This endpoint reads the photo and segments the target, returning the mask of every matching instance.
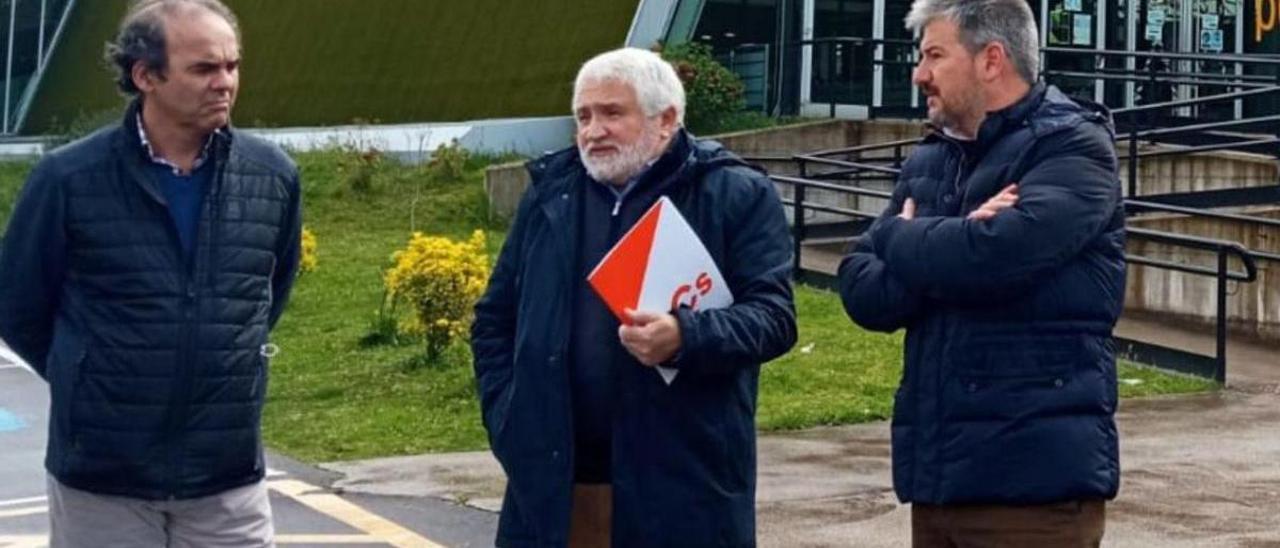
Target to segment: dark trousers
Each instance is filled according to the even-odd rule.
[[[919,548],[1098,548],[1103,537],[1105,522],[1105,501],[1090,500],[1030,506],[964,505],[948,506],[912,505],[912,547]]]
[[[607,548],[611,545],[612,488],[610,484],[574,484],[570,531],[568,547],[573,548]]]

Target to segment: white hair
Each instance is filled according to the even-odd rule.
[[[906,28],[922,33],[926,26],[938,19],[946,19],[959,26],[959,38],[971,54],[975,54],[988,44],[995,42],[1002,44],[1020,77],[1029,84],[1037,82],[1039,67],[1039,37],[1033,14],[1026,0],[915,0],[905,20]]]
[[[652,51],[636,48],[622,48],[600,54],[584,63],[578,73],[574,86],[573,109],[577,107],[580,93],[585,86],[611,80],[629,85],[635,92],[642,110],[647,117],[656,116],[668,108],[675,107],[677,124],[683,125],[686,101],[684,87],[672,65]]]

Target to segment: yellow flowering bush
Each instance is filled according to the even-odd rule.
[[[304,226],[302,230],[301,239],[301,254],[299,268],[300,273],[304,274],[314,271],[318,265],[317,250],[317,241],[313,232],[308,228]]]
[[[484,291],[490,271],[484,231],[476,230],[467,241],[455,242],[447,238],[414,233],[406,248],[396,252],[392,257],[393,265],[385,274],[384,283],[389,299],[404,301],[415,313],[401,321],[400,331],[407,334],[424,336],[427,346],[427,358],[433,361],[455,340],[465,337],[472,319],[474,305]]]

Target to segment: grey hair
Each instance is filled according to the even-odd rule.
[[[140,92],[132,78],[132,71],[135,64],[141,61],[149,71],[162,75],[168,69],[165,20],[182,9],[198,8],[210,12],[226,20],[239,40],[240,32],[237,19],[231,10],[220,0],[137,0],[130,7],[120,24],[116,38],[105,45],[105,60],[116,71],[116,84],[123,93],[136,97]]]
[[[622,48],[600,54],[583,64],[578,73],[574,86],[573,109],[577,106],[582,89],[588,84],[614,80],[631,86],[645,115],[652,117],[671,107],[675,109],[678,124],[683,124],[686,104],[686,94],[682,83],[672,65],[652,51],[636,48]]]
[[[946,19],[959,26],[959,38],[971,54],[975,54],[989,43],[999,43],[1004,47],[1022,79],[1031,85],[1037,81],[1039,69],[1039,36],[1033,14],[1026,0],[915,0],[905,20],[905,25],[910,30],[922,33],[926,26],[938,19]]]

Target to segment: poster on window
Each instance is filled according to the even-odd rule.
[[[1239,0],[1223,0],[1221,13],[1223,17],[1236,17],[1239,9]]]
[[[1086,46],[1092,45],[1092,16],[1087,14],[1082,14],[1076,13],[1073,19],[1073,45]]]
[[[1222,31],[1201,31],[1201,51],[1207,54],[1221,54],[1222,50]]]
[[[1202,30],[1219,30],[1219,17],[1215,14],[1203,14],[1201,20],[1201,26]]]
[[[1155,26],[1157,25],[1162,26],[1166,20],[1166,12],[1163,6],[1158,6],[1154,5],[1148,9],[1147,20],[1148,26]]]
[[[1083,0],[1064,0],[1064,10],[1072,12],[1078,12],[1083,11],[1083,5],[1082,7]]]

